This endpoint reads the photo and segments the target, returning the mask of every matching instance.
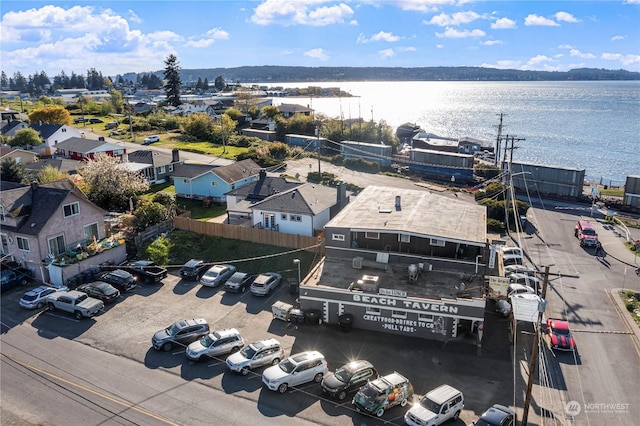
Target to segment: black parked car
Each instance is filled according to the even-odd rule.
[[[338,369],[335,373],[331,373],[324,377],[322,384],[322,392],[340,400],[344,400],[349,393],[356,391],[371,380],[377,379],[379,375],[377,371],[370,362],[363,360],[357,360],[349,363]]]
[[[166,328],[162,330],[157,331],[152,338],[152,345],[157,350],[169,351],[175,346],[181,346],[185,347],[208,334],[210,330],[208,323],[203,319],[190,319],[178,321]]]
[[[225,283],[225,291],[240,292],[244,293],[248,289],[255,279],[257,275],[243,272],[235,272]]]
[[[133,290],[136,286],[136,278],[130,273],[120,269],[102,273],[98,278],[99,281],[105,282],[112,285],[117,288],[123,292]]]
[[[97,118],[91,118],[87,121],[91,124],[97,124],[105,122],[101,119]]]
[[[180,271],[180,274],[182,278],[198,281],[201,277],[206,271],[210,267],[203,260],[191,259],[185,264],[183,266]]]
[[[473,424],[477,426],[516,426],[516,415],[515,411],[508,407],[498,404],[494,404],[493,406],[484,412],[481,417]]]
[[[95,298],[101,300],[105,303],[113,303],[118,299],[120,295],[120,291],[107,282],[96,281],[91,283],[81,285],[76,288],[76,290],[86,293],[90,297]]]

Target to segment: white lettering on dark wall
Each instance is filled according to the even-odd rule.
[[[405,300],[400,300],[384,297],[359,294],[353,294],[353,301],[385,306],[402,306],[408,309],[427,311],[440,312],[444,313],[457,314],[459,307],[445,304]]]

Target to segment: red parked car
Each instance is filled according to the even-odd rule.
[[[548,318],[546,323],[547,325],[547,332],[553,349],[564,350],[569,351],[575,349],[575,342],[571,334],[568,321],[560,319]]]

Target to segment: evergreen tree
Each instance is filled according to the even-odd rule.
[[[0,87],[3,89],[7,89],[9,86],[9,81],[5,72],[3,71],[1,71],[0,83]]]
[[[197,82],[196,83],[196,87],[195,85],[196,90],[202,90],[203,88],[203,82],[201,77],[199,77]]]
[[[205,91],[209,89],[209,85],[208,78],[205,78],[203,84],[203,90],[205,90]]]
[[[223,77],[222,76],[218,76],[217,78],[216,76],[214,83],[215,87],[218,91],[222,91],[226,86],[226,84]]]
[[[3,181],[13,182],[20,183],[28,183],[28,173],[24,164],[16,162],[14,158],[7,158],[1,162],[1,172],[0,176]]]
[[[176,56],[172,54],[165,60],[165,65],[164,76],[165,80],[164,87],[168,104],[176,107],[182,104],[180,97],[180,90],[181,82],[179,73],[180,67]]]

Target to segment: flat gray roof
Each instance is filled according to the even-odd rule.
[[[457,241],[485,246],[487,241],[486,224],[486,207],[470,202],[454,199],[428,191],[423,191],[388,187],[368,186],[359,195],[352,197],[350,203],[325,226],[329,228],[346,228],[353,231],[388,232],[395,232]],[[400,209],[396,208],[396,197],[400,197]]]

